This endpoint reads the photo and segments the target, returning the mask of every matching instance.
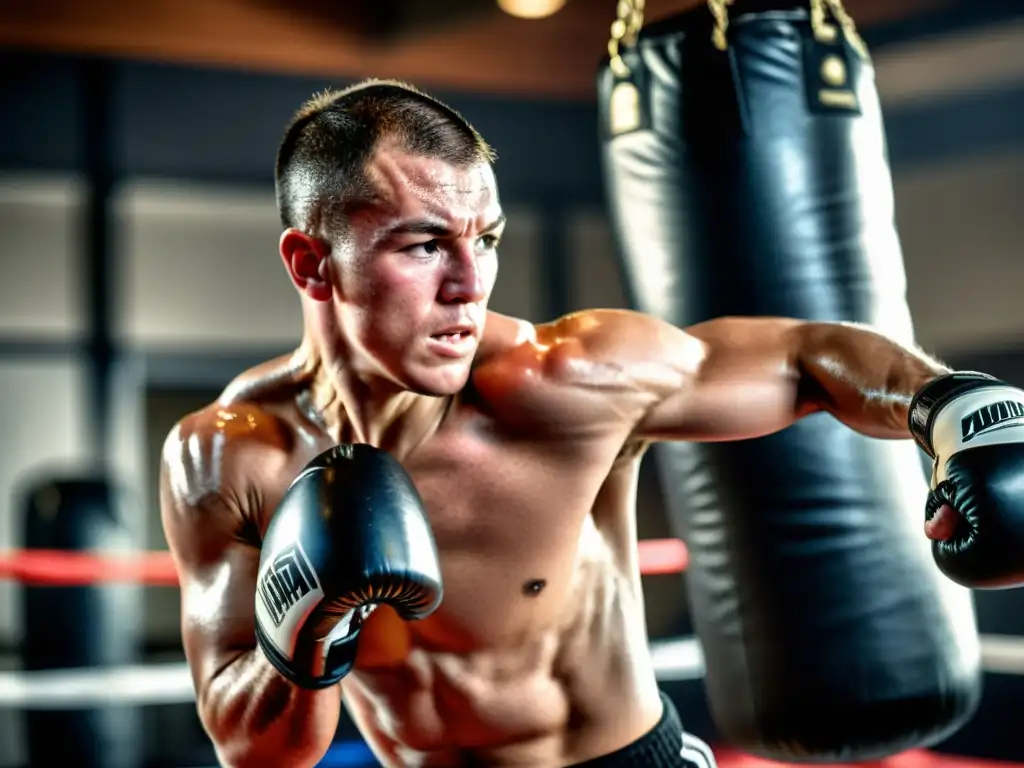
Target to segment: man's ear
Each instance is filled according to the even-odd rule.
[[[330,254],[330,247],[320,240],[290,227],[282,233],[279,244],[279,251],[290,278],[299,291],[316,301],[326,301],[331,298],[333,290],[330,280],[329,258]]]

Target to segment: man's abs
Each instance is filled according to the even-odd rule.
[[[505,765],[562,766],[611,752],[639,738],[654,726],[662,711],[648,652],[641,597],[610,561],[589,557],[582,559],[564,603],[563,619],[546,628],[525,633],[514,644],[454,653],[444,647],[444,608],[424,623],[404,624],[388,609],[378,609],[364,628],[356,670],[343,683],[343,698],[354,720],[383,763],[393,765]],[[486,590],[481,590],[480,603],[486,604]]]

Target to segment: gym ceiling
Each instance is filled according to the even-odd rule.
[[[35,0],[29,3],[5,3],[0,15],[0,47],[37,51],[214,66],[278,73],[354,79],[370,75],[410,79],[425,86],[461,91],[558,99],[587,100],[594,99],[594,72],[604,50],[617,5],[613,0],[569,0],[561,10],[544,19],[525,20],[505,14],[493,0],[138,0]],[[846,7],[870,45],[893,35],[893,30],[926,28],[956,19],[970,7],[973,13],[1007,3],[981,0],[846,0]],[[687,9],[704,0],[647,0],[647,18],[652,21]]]

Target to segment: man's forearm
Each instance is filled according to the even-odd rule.
[[[335,734],[340,714],[340,694],[337,686],[319,690],[306,690],[293,685],[283,678],[257,649],[241,654],[210,681],[200,699],[200,715],[224,765],[234,768],[262,765],[314,766],[323,758]]]
[[[803,380],[802,397],[812,401],[807,404],[827,411],[855,430],[874,437],[900,439],[909,437],[908,412],[912,398],[925,384],[950,371],[947,367],[918,350],[903,345],[864,326],[834,323],[807,323],[800,327],[799,363]]]

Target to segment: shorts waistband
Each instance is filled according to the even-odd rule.
[[[649,732],[632,743],[614,752],[575,765],[570,768],[718,768],[710,747],[698,738],[685,732],[675,706],[665,693],[661,692],[663,712],[659,721]]]

